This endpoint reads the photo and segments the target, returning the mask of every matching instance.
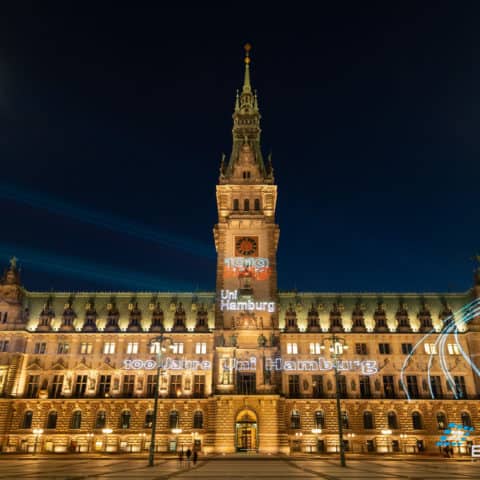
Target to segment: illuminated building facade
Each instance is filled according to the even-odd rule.
[[[3,452],[40,450],[45,452],[148,451],[156,387],[160,394],[156,450],[162,452],[194,446],[205,453],[254,450],[261,452],[334,452],[339,451],[334,376],[328,341],[333,332],[343,338],[350,348],[339,359],[341,405],[346,449],[355,452],[438,452],[436,444],[449,422],[475,427],[479,422],[480,313],[475,310],[480,293],[480,272],[476,274],[473,288],[465,293],[431,294],[317,293],[279,292],[277,285],[277,249],[280,231],[275,219],[277,192],[271,160],[263,161],[260,142],[260,117],[258,100],[250,85],[250,58],[247,50],[243,88],[236,98],[233,116],[233,143],[230,157],[222,159],[216,194],[219,219],[213,230],[217,254],[216,291],[192,293],[61,293],[30,292],[22,287],[19,271],[14,258],[0,283],[0,444]],[[174,342],[163,358],[159,386],[155,377],[157,345],[150,342],[162,331]]]

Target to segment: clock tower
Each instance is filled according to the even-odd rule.
[[[250,44],[245,45],[245,71],[242,92],[237,92],[233,117],[233,143],[229,159],[222,158],[219,180],[216,190],[218,222],[213,229],[217,256],[216,291],[216,329],[231,337],[234,329],[234,342],[241,339],[243,332],[257,330],[248,335],[262,344],[262,335],[266,339],[271,337],[274,329],[278,328],[276,255],[280,229],[275,222],[275,212],[277,193],[270,157],[265,166],[260,143],[260,117],[257,95],[252,89],[250,81]]]

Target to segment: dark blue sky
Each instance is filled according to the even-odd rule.
[[[0,201],[2,206],[0,257],[5,264],[9,255],[17,254],[23,267],[23,280],[27,289],[94,290],[214,289],[215,268],[212,228],[216,220],[215,189],[221,152],[230,152],[231,120],[235,89],[241,86],[243,43],[252,42],[252,83],[259,91],[265,153],[271,151],[279,190],[278,219],[281,229],[278,264],[280,288],[312,291],[434,291],[465,290],[470,286],[473,264],[470,258],[479,248],[478,188],[480,143],[480,31],[478,27],[480,8],[476,2],[335,2],[310,9],[252,7],[175,9],[156,7],[125,8],[101,2],[71,6],[18,1],[0,10]]]

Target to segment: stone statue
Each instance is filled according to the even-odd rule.
[[[230,337],[230,345],[233,347],[237,347],[237,336],[236,334],[232,334]]]
[[[267,342],[267,341],[266,337],[262,334],[258,336],[257,341],[259,347],[265,347]]]

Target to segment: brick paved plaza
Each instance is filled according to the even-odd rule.
[[[273,479],[277,478],[306,479],[317,478],[330,480],[345,479],[426,479],[444,480],[461,479],[478,479],[480,475],[480,461],[438,458],[418,459],[407,457],[399,459],[377,458],[349,458],[347,468],[341,468],[335,459],[271,456],[244,456],[221,456],[201,459],[195,467],[179,466],[178,461],[174,459],[159,459],[153,469],[146,466],[146,458],[106,457],[89,458],[5,457],[0,459],[0,479],[56,479],[60,480],[101,479],[128,479],[139,478],[143,480],[182,479]]]

